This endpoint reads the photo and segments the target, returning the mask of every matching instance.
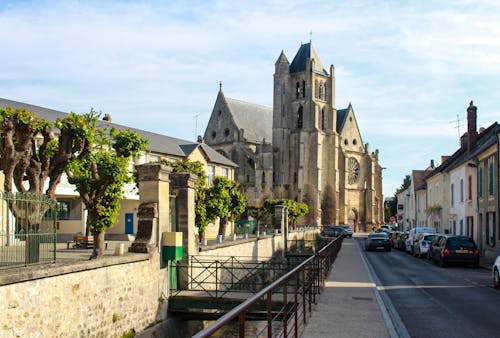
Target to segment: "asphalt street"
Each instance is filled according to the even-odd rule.
[[[457,337],[461,338],[472,337],[500,337],[500,290],[493,289],[491,277],[491,272],[485,269],[475,269],[471,267],[460,267],[456,266],[443,268],[434,265],[425,259],[413,257],[401,251],[394,250],[390,252],[362,252],[362,256],[366,258],[367,263],[377,282],[377,288],[386,300],[386,307],[394,309],[397,313],[396,318],[411,337]],[[363,249],[363,239],[359,239],[360,248]]]

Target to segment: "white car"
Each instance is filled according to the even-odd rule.
[[[500,254],[496,259],[493,266],[492,273],[493,281],[495,289],[496,288],[500,288]]]
[[[419,233],[417,238],[413,246],[413,252],[414,256],[418,257],[422,257],[422,255],[427,255],[430,245],[432,241],[437,234],[435,233]]]

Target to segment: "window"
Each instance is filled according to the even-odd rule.
[[[215,139],[216,137],[216,132],[214,131],[212,131],[211,135],[212,139]]]
[[[226,168],[221,168],[221,176],[226,177],[228,177],[228,169]]]
[[[70,219],[70,202],[66,201],[57,201],[58,219],[61,220],[66,220]]]
[[[324,109],[322,109],[321,114],[321,129],[324,130],[325,128],[325,116]]]
[[[495,212],[489,212],[487,213],[486,214],[486,240],[487,244],[491,247],[495,247]]]
[[[464,221],[462,218],[460,221],[460,235],[464,235]]]
[[[460,201],[463,202],[464,202],[464,182],[462,178],[460,181]]]
[[[250,177],[247,173],[246,177],[246,181],[247,183],[250,182]]]
[[[298,173],[294,172],[294,183],[297,183],[297,174]]]
[[[472,175],[469,175],[468,178],[468,200],[471,201],[472,199]]]
[[[229,136],[230,132],[230,131],[227,127],[224,131],[224,136],[227,137]]]
[[[264,171],[262,174],[262,184],[265,184],[266,182],[266,176]]]
[[[298,81],[296,84],[296,98],[298,99],[300,95],[300,84]]]
[[[451,184],[451,206],[455,205],[454,204],[454,184]]]
[[[325,82],[323,89],[323,98],[322,98],[325,102],[327,99],[327,85]]]
[[[302,84],[302,97],[305,98],[306,94],[306,83],[303,79]]]
[[[207,176],[208,185],[212,185],[213,181],[214,174],[215,170],[214,166],[208,166],[208,178]]]
[[[467,216],[466,219],[466,234],[467,236],[472,238],[473,236],[474,230],[473,220],[473,216]]]
[[[303,108],[304,107],[300,106],[298,111],[297,120],[297,128],[301,129],[303,126]]]
[[[160,161],[160,157],[155,155],[150,155],[150,162],[158,162]]]
[[[478,179],[478,194],[479,198],[482,198],[483,196],[483,167],[481,167],[479,168]]]
[[[490,159],[489,162],[489,188],[488,190],[489,196],[493,196],[494,194],[494,166],[493,159]]]

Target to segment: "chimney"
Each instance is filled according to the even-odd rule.
[[[200,135],[198,135],[197,138],[197,142],[200,143],[204,143],[204,140],[202,136]]]
[[[434,160],[431,159],[430,162],[430,168],[434,169],[435,168],[435,164]]]
[[[111,122],[111,115],[106,113],[103,118],[102,120],[109,122]]]
[[[467,148],[468,152],[469,152],[476,146],[477,142],[477,107],[473,105],[473,101],[471,99],[469,107],[467,109],[467,114],[468,130],[467,135],[468,133]]]
[[[460,147],[463,148],[467,147],[467,149],[469,149],[468,146],[468,142],[469,138],[468,137],[468,133],[465,133],[461,136],[460,141]]]
[[[450,156],[442,155],[441,158],[441,164],[445,162],[449,157]]]

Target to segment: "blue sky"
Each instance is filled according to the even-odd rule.
[[[337,1],[33,1],[0,1],[0,97],[65,111],[88,112],[91,107],[111,114],[114,122],[193,141],[196,134],[203,134],[216,98],[221,80],[226,96],[272,107],[273,66],[282,49],[291,62],[301,43],[308,42],[312,30],[312,40],[325,68],[334,63],[336,71],[336,105],[340,110],[352,102],[364,142],[369,142],[371,150],[380,149],[380,164],[384,167],[383,194],[389,197],[412,169],[424,169],[432,158],[439,162],[440,156],[452,154],[458,146],[457,114],[461,120],[460,133],[466,130],[465,112],[471,98],[478,107],[478,126],[486,127],[498,119],[500,98],[500,1],[445,1]]]

